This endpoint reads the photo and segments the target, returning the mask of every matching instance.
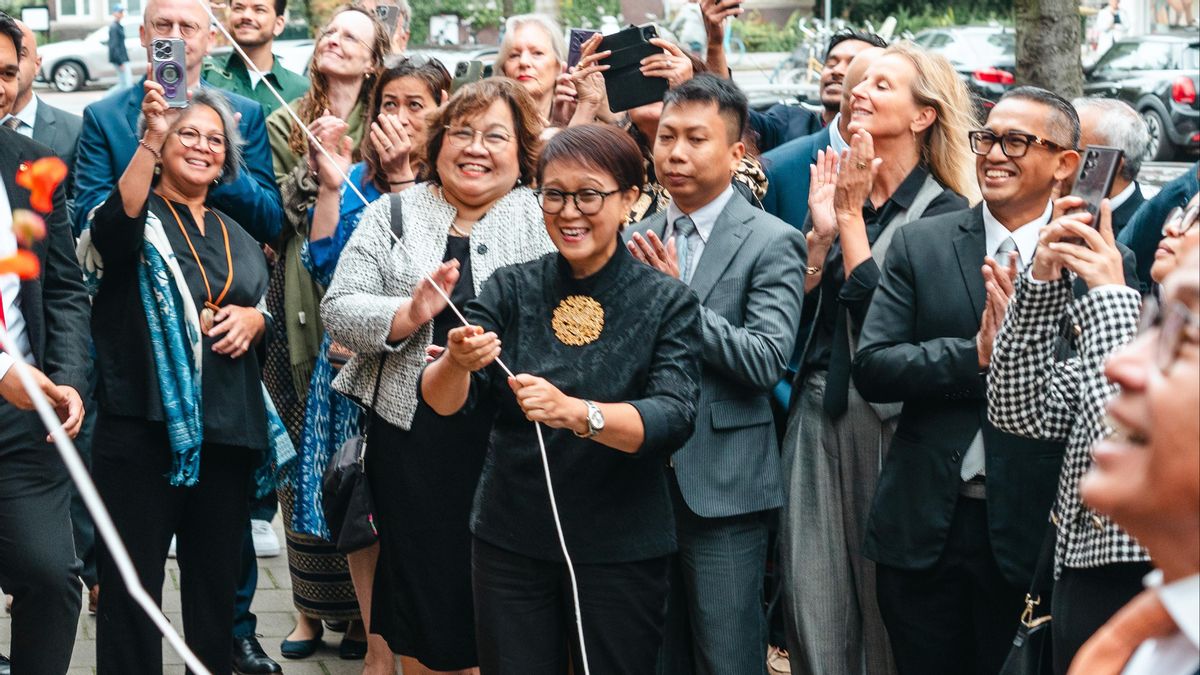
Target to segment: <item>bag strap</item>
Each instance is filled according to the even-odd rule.
[[[1050,621],[1052,617],[1048,610],[1050,605],[1049,601],[1053,586],[1053,562],[1055,554],[1058,526],[1051,521],[1047,527],[1028,593],[1025,600],[1026,606],[1020,619],[1029,629]],[[1034,608],[1040,605],[1047,610],[1045,614],[1035,618]]]
[[[363,464],[365,456],[368,436],[374,409],[379,393],[384,368],[389,354],[385,352],[380,359],[375,378],[372,395],[363,429],[362,440],[358,461]],[[392,241],[390,246],[395,247],[396,241],[403,238],[404,228],[402,208],[400,193],[390,193],[391,230],[396,236]]]

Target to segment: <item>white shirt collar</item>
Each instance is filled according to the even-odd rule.
[[[1048,201],[1044,212],[1037,218],[1021,226],[1014,231],[1008,230],[991,212],[985,202],[983,210],[983,218],[985,227],[987,255],[994,258],[997,250],[1006,239],[1012,237],[1017,247],[1018,252],[1023,265],[1028,266],[1032,260],[1039,238],[1039,232],[1041,227],[1048,223],[1052,212],[1052,203]]]
[[[716,221],[735,192],[731,183],[725,190],[709,203],[689,214],[685,214],[672,200],[668,206],[666,217],[667,221],[667,227],[664,231],[664,237],[668,239],[673,236],[674,228],[674,223],[679,217],[686,215],[690,216],[702,241],[706,243],[715,225]]]
[[[1132,181],[1127,187],[1115,196],[1110,198],[1110,205],[1112,210],[1114,211],[1122,206],[1134,193],[1137,188],[1138,184],[1136,181]]]
[[[830,122],[828,126],[830,134],[830,147],[840,156],[842,150],[848,149],[849,145],[845,139],[841,136],[839,128],[840,118],[840,111]]]
[[[1147,588],[1157,589],[1160,600],[1177,625],[1181,633],[1195,646],[1200,648],[1200,574],[1195,574],[1164,585],[1162,570],[1154,570],[1145,577],[1144,582]]]

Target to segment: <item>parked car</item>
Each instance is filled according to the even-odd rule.
[[[36,76],[38,81],[51,83],[57,90],[64,92],[78,91],[88,84],[111,85],[117,82],[116,68],[108,61],[108,39],[109,25],[105,24],[80,40],[69,40],[45,44],[37,49],[43,63]],[[142,16],[123,18],[122,23],[126,36],[126,46],[130,61],[131,76],[136,79],[145,74],[147,59],[146,50],[140,43],[139,30],[142,24]]]
[[[999,26],[963,26],[923,30],[914,37],[914,42],[930,51],[944,56],[959,74],[975,99],[981,113],[985,114],[1003,94],[1014,86],[1015,60],[1015,35],[1012,29]]]
[[[1141,36],[1116,42],[1085,73],[1084,91],[1085,95],[1118,98],[1128,103],[1138,111],[1146,122],[1151,136],[1151,144],[1147,157],[1153,160],[1171,159],[1181,150],[1195,151],[1200,148],[1200,102],[1197,98],[1197,91],[1200,87],[1200,44],[1194,34],[1190,36]]]

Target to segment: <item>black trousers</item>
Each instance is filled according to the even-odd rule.
[[[1123,606],[1144,589],[1143,578],[1153,569],[1148,562],[1110,564],[1094,568],[1064,568],[1060,577],[1055,583],[1051,602],[1053,663],[1056,675],[1066,675],[1072,660],[1084,643]]]
[[[252,471],[260,452],[252,449],[205,443],[202,447],[199,480],[195,487],[171,487],[166,477],[172,461],[164,424],[100,414],[93,448],[93,476],[144,586],[160,606],[168,547],[173,534],[177,536],[177,559],[180,569],[183,628],[189,646],[214,675],[230,675],[234,600],[252,486]],[[106,547],[101,544],[99,562],[101,593],[97,616],[97,670],[100,675],[159,675],[163,672],[161,634],[131,598]]]
[[[20,675],[63,675],[70,666],[81,603],[80,566],[76,557],[71,529],[69,481],[66,470],[55,448],[44,440],[47,433],[35,413],[18,410],[0,399],[0,587],[13,596],[11,632],[11,656],[14,672]]]
[[[1003,664],[1015,634],[1027,589],[1015,587],[1007,581],[998,568],[990,545],[985,501],[959,497],[943,555],[932,568],[918,571],[903,570],[881,564],[877,565],[877,595],[882,616],[892,647],[898,672],[902,675],[995,675]]]
[[[473,583],[479,663],[482,675],[566,675],[570,661],[576,674],[584,673],[579,653],[569,575],[565,563],[536,560],[492,545],[474,537],[472,552]],[[668,587],[668,557],[612,564],[575,564],[590,672],[608,675],[653,675],[662,640]]]

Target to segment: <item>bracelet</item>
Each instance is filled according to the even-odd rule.
[[[413,183],[417,182],[417,178],[412,179],[399,181],[389,181],[389,185],[400,185]]]
[[[804,268],[804,272],[806,276],[814,276],[821,273],[823,267],[817,266],[808,266]]]
[[[146,149],[150,152],[155,156],[156,160],[161,161],[162,159],[161,151],[154,148],[146,142],[144,138],[138,138],[138,144]]]

